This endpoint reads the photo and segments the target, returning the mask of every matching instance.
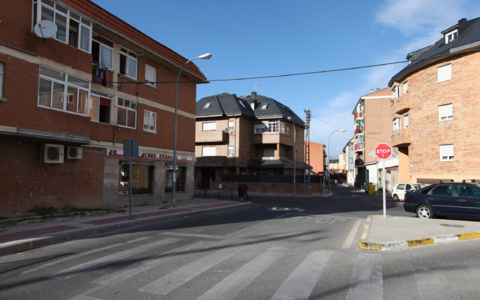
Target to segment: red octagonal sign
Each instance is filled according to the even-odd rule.
[[[391,147],[387,144],[381,143],[383,144],[379,144],[375,149],[375,153],[377,157],[381,159],[385,159],[389,157],[391,155],[391,151],[392,151]]]

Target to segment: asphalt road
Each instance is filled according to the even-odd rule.
[[[468,241],[387,252],[360,250],[358,244],[366,217],[371,214],[382,214],[382,196],[365,194],[342,187],[333,187],[335,196],[321,198],[251,197],[256,206],[229,212],[191,217],[134,228],[111,234],[77,240],[0,258],[0,299],[183,299],[374,299],[478,299],[480,272],[479,241]],[[411,216],[403,211],[402,204],[387,198],[387,211],[388,215]]]

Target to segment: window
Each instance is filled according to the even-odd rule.
[[[125,99],[119,98],[117,100],[117,125],[132,128],[136,128],[137,103]]]
[[[456,38],[458,37],[458,29],[455,30],[445,34],[445,44],[447,44],[451,42]]]
[[[268,105],[268,102],[267,104],[263,104],[261,107],[262,111],[263,110],[267,109]]]
[[[69,45],[80,49],[89,53],[91,53],[92,23],[84,18],[72,12],[60,5],[48,0],[43,0],[39,1],[39,5],[35,4],[35,9],[34,20],[36,25],[37,20],[49,20],[53,22],[57,25],[57,32],[54,38]]]
[[[437,71],[437,76],[439,84],[441,82],[447,81],[452,79],[452,66],[453,65],[449,64],[438,68]]]
[[[246,108],[245,104],[241,101],[239,99],[239,103],[245,108]]]
[[[137,78],[137,58],[136,54],[130,51],[123,48],[120,48],[120,73],[128,76],[135,79]]]
[[[393,99],[395,99],[399,97],[400,95],[400,86],[395,86],[392,91],[393,91]]]
[[[273,149],[264,149],[264,157],[275,157],[275,150]]]
[[[234,148],[233,146],[229,146],[228,149],[228,154],[226,155],[230,156],[234,156]]]
[[[449,104],[445,105],[439,106],[439,121],[444,121],[451,120],[453,119],[452,104]]]
[[[153,180],[154,170],[154,166],[140,165],[132,165],[131,173],[132,181],[132,195],[151,195],[152,193]],[[120,166],[119,177],[119,196],[129,195],[129,165],[125,164]]]
[[[480,190],[477,189],[470,186],[464,185],[457,185],[457,190],[459,197],[476,198],[480,198]]]
[[[202,156],[216,156],[216,147],[203,147],[203,151]]]
[[[89,99],[90,86],[90,82],[60,72],[40,67],[40,75],[39,92],[38,105],[41,106],[64,111],[84,115],[88,115],[88,104],[87,99]]]
[[[145,64],[145,78],[148,84],[152,86],[156,87],[157,75],[157,69],[147,64]]]
[[[409,115],[405,115],[404,118],[404,127],[407,128],[409,127]]]
[[[207,102],[203,107],[204,109],[208,109],[210,107],[212,103],[211,102]]]
[[[97,64],[101,67],[105,67],[111,70],[113,70],[113,48],[106,45],[95,40],[93,41],[92,42],[92,51],[93,63]],[[113,47],[113,42],[112,45]]]
[[[216,123],[214,122],[210,122],[208,123],[203,123],[203,131],[215,131],[216,129]]]
[[[393,130],[394,132],[401,129],[401,119],[399,118],[395,118],[393,121]]]
[[[397,187],[397,189],[402,190],[406,189],[405,188],[405,184],[399,184]]]
[[[156,113],[149,111],[145,110],[144,113],[144,130],[147,131],[156,132]]]
[[[258,125],[254,125],[254,133],[256,134],[260,134],[265,132],[266,130],[266,128],[264,124],[260,124]]]
[[[0,99],[4,98],[3,97],[3,86],[4,64],[2,63],[0,63]]]
[[[228,124],[228,131],[234,131],[234,121],[229,121]]]
[[[403,84],[404,94],[407,94],[408,92],[408,81]]]
[[[90,117],[92,121],[97,121],[101,123],[111,124],[110,123],[111,99],[105,98],[95,95],[91,95],[90,100]]]
[[[286,133],[289,137],[290,135],[290,128],[288,125],[286,128]]]
[[[268,121],[268,132],[279,132],[279,126],[278,121]]]
[[[453,185],[439,185],[431,192],[431,195],[450,196],[453,196]]]
[[[440,161],[453,161],[454,159],[454,146],[453,144],[451,145],[440,145]]]
[[[175,191],[178,192],[185,192],[186,182],[186,174],[187,168],[185,167],[180,166],[176,166],[175,177]],[[165,176],[165,193],[168,193],[173,192],[173,185],[174,187],[173,180],[173,165],[166,165]]]

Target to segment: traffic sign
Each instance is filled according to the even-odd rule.
[[[322,172],[318,172],[318,177],[323,177],[324,175],[324,173]]]
[[[375,149],[375,153],[378,158],[383,159],[390,157],[392,151],[391,147],[387,144],[381,143]]]

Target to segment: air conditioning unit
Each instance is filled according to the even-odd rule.
[[[65,156],[67,159],[82,159],[82,147],[78,147],[68,146],[66,151]]]
[[[51,144],[43,144],[40,148],[40,163],[45,164],[57,164],[64,163],[64,147],[63,145]]]
[[[228,133],[229,132],[229,128],[225,128],[224,131],[224,132]]]

